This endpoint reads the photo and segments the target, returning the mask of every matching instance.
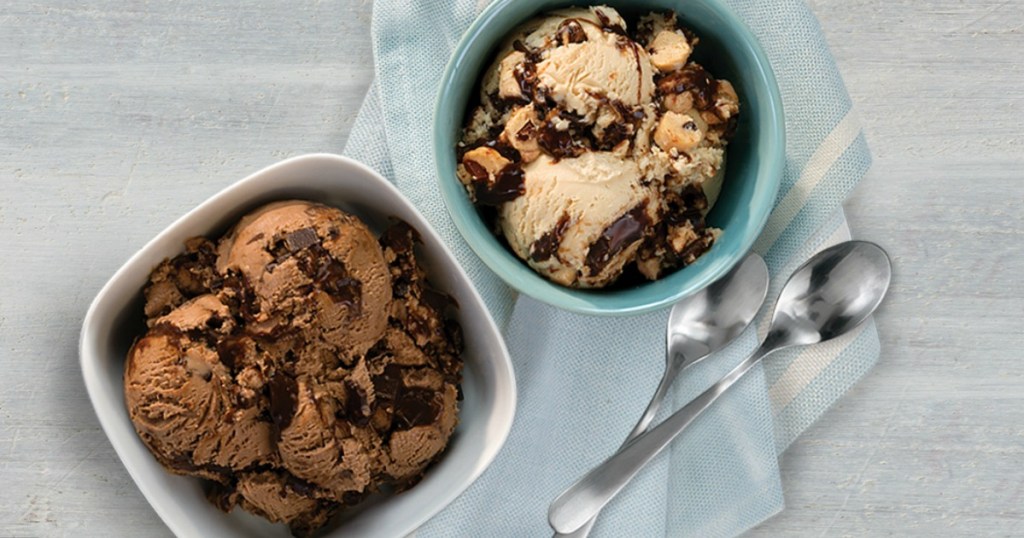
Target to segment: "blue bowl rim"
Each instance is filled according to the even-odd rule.
[[[660,309],[704,288],[725,274],[748,253],[765,226],[776,202],[785,164],[785,129],[782,99],[775,74],[760,43],[745,23],[729,8],[716,0],[704,0],[706,6],[727,22],[742,39],[737,45],[744,47],[755,60],[754,78],[767,89],[767,105],[762,112],[771,132],[767,140],[768,155],[770,167],[757,175],[760,180],[754,186],[753,198],[767,200],[743,227],[740,248],[728,254],[728,258],[685,281],[675,292],[653,299],[627,301],[622,297],[635,290],[642,290],[643,286],[629,290],[618,290],[614,296],[601,297],[601,290],[583,290],[561,286],[546,279],[509,252],[486,227],[473,225],[467,220],[478,216],[462,214],[459,205],[461,201],[473,208],[460,184],[457,195],[451,194],[444,184],[455,179],[444,177],[441,158],[451,157],[452,148],[441,148],[439,140],[447,135],[439,121],[449,90],[456,82],[455,75],[469,50],[469,44],[479,39],[482,32],[512,4],[522,0],[495,0],[485,7],[463,34],[442,74],[433,112],[432,142],[437,180],[444,204],[456,228],[474,253],[496,275],[519,292],[552,306],[577,313],[601,316],[637,315]],[[586,4],[600,5],[600,0]]]

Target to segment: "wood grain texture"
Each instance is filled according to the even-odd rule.
[[[284,157],[312,151],[338,151],[343,145],[373,71],[369,39],[370,1],[274,2],[6,2],[0,13],[0,192],[0,474],[0,536],[169,536],[123,469],[93,414],[77,368],[77,332],[91,297],[125,259],[177,216],[233,181]],[[788,510],[751,532],[759,536],[817,536],[915,534],[960,536],[1024,534],[1024,375],[1022,318],[1024,314],[1024,111],[1024,11],[1017,1],[811,0],[862,118],[876,165],[846,205],[855,235],[881,243],[894,255],[897,275],[892,293],[878,318],[883,354],[878,366],[831,411],[794,444],[782,462]]]

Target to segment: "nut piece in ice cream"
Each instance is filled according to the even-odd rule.
[[[518,98],[522,97],[522,91],[519,84],[519,79],[521,75],[522,66],[526,59],[525,53],[514,51],[504,58],[501,63],[498,71],[499,75],[499,82],[498,95],[502,98]]]
[[[532,104],[516,109],[507,122],[501,136],[512,148],[519,152],[522,163],[530,163],[538,158],[542,152],[539,141],[539,136],[540,121]],[[470,154],[481,149],[491,149],[489,148],[478,148],[467,153],[463,160],[472,160]]]
[[[655,143],[664,150],[687,151],[697,146],[703,138],[703,133],[695,120],[691,116],[667,110],[660,120],[654,134]]]
[[[302,201],[273,202],[246,215],[219,242],[198,238],[187,241],[185,253],[158,265],[145,289],[148,331],[129,350],[124,373],[125,403],[137,433],[159,462],[172,472],[207,479],[209,500],[227,512],[237,505],[274,522],[285,522],[297,536],[311,535],[339,511],[380,490],[397,491],[413,486],[445,449],[457,423],[462,341],[459,325],[445,315],[454,302],[430,288],[413,252],[418,236],[407,224],[395,223],[377,239],[359,219],[340,210]]]
[[[711,247],[719,231],[707,227],[704,219],[719,193],[725,166],[725,149],[737,125],[739,98],[729,81],[717,79],[690,58],[700,39],[678,23],[673,13],[654,13],[640,17],[632,27],[611,7],[557,9],[524,24],[508,35],[496,58],[481,78],[479,104],[469,111],[457,153],[457,174],[475,204],[497,208],[495,226],[513,252],[535,271],[556,283],[571,287],[596,288],[612,286],[627,272],[653,279],[691,263]]]
[[[689,42],[684,35],[677,31],[663,30],[657,34],[648,47],[652,65],[661,72],[669,72],[680,69],[686,65],[692,50]]]

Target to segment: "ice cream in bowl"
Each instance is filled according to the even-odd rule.
[[[431,226],[387,180],[353,160],[320,153],[282,161],[232,185],[175,222],[128,261],[96,296],[83,324],[80,347],[83,377],[101,423],[131,476],[166,524],[177,536],[406,536],[463,491],[495,457],[510,429],[515,405],[514,378],[505,345],[478,293]]]
[[[711,1],[568,5],[556,2],[497,2],[487,7],[465,35],[443,76],[435,119],[434,148],[441,191],[455,223],[471,247],[499,275],[518,290],[559,307],[592,314],[639,313],[664,306],[714,281],[747,253],[773,206],[782,170],[784,148],[780,98],[768,63],[750,32],[725,8]]]

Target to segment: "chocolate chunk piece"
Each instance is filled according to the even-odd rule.
[[[586,265],[593,276],[600,273],[613,257],[621,252],[626,248],[642,238],[644,230],[649,220],[645,212],[645,205],[642,204],[622,216],[606,228],[598,239],[589,249],[586,260]]]
[[[568,214],[564,214],[559,219],[554,228],[544,234],[531,245],[530,254],[532,260],[536,262],[542,262],[548,259],[557,252],[562,240],[564,234],[570,222],[570,218]]]
[[[282,372],[278,372],[270,379],[270,411],[271,417],[279,432],[289,427],[297,409],[297,394],[298,388],[296,380],[292,377]]]
[[[319,243],[319,239],[315,231],[311,228],[304,228],[290,233],[285,236],[285,244],[290,252],[295,252],[304,249],[314,244]]]

